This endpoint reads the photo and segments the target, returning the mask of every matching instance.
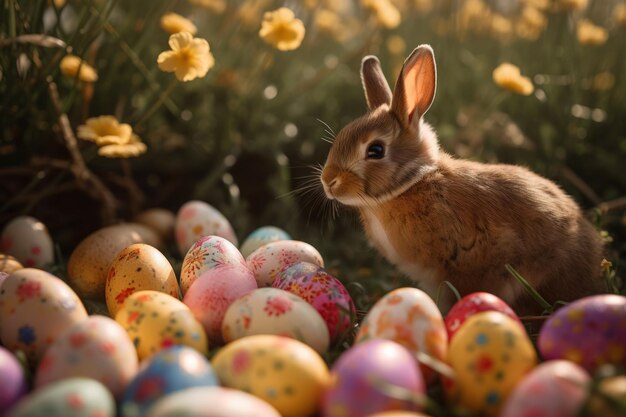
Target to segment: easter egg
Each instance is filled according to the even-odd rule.
[[[185,255],[193,244],[199,239],[204,236],[212,235],[219,236],[229,241],[236,246],[238,244],[238,240],[230,223],[226,217],[212,206],[202,201],[189,201],[180,208],[176,216],[175,229],[175,236],[179,251],[181,255]]]
[[[104,384],[115,396],[119,396],[138,370],[138,362],[135,349],[124,328],[112,319],[107,317],[94,315],[74,325],[58,336],[54,343],[46,350],[40,362],[35,375],[35,386],[40,387],[55,381],[71,377],[85,377],[97,380]]]
[[[260,288],[254,290],[233,302],[226,311],[223,321],[222,329],[223,339],[228,342],[248,336],[261,334],[272,335],[281,335],[297,339],[321,353],[326,352],[329,346],[329,331],[322,317],[311,305],[301,298],[286,291],[274,288]]]
[[[31,362],[36,362],[60,334],[73,325],[86,319],[87,313],[78,296],[59,278],[39,269],[25,268],[14,272],[5,279],[0,290],[0,317],[2,317],[2,325],[0,329],[0,338],[4,346],[11,350],[22,350],[27,356]]]
[[[501,417],[523,417],[527,416],[540,417],[576,417],[587,396],[587,386],[590,382],[590,377],[581,367],[569,361],[556,360],[546,362],[538,366],[519,382],[511,393],[501,413]]]
[[[128,223],[102,228],[88,236],[79,243],[72,253],[67,263],[68,280],[70,285],[84,298],[104,299],[106,282],[110,264],[123,249],[134,243],[146,243],[157,248],[161,246],[160,238],[150,229],[139,224]]]
[[[592,391],[587,404],[585,405],[586,416],[617,417],[623,417],[623,412],[626,408],[626,375],[613,375],[600,380],[596,388]]]
[[[0,251],[14,257],[22,264],[27,267],[33,267],[42,268],[51,264],[54,262],[54,249],[52,240],[45,225],[37,219],[27,216],[19,216],[10,221],[4,228],[0,240]]]
[[[0,254],[0,272],[4,273],[9,274],[17,270],[24,268],[24,267],[17,259],[10,255]]]
[[[50,384],[34,391],[19,401],[6,417],[37,417],[41,416],[52,417],[114,417],[116,412],[114,399],[106,387],[96,380],[85,378],[70,378]]]
[[[604,364],[611,364],[622,367],[626,367],[626,297],[618,295],[607,294],[587,297],[571,303],[555,312],[542,326],[538,340],[538,347],[543,359],[566,359],[580,365],[588,371],[593,372],[600,366]]]
[[[364,417],[375,413],[392,410],[419,411],[421,407],[407,400],[398,399],[390,393],[393,388],[406,390],[406,392],[417,395],[425,395],[425,384],[418,363],[409,350],[395,342],[382,339],[376,339],[361,343],[344,352],[334,364],[331,371],[331,384],[324,396],[322,413],[322,417],[339,417],[343,416],[358,417]]]
[[[140,290],[153,290],[163,292],[177,298],[179,297],[179,288],[176,276],[171,265],[165,256],[157,249],[147,244],[137,243],[124,248],[112,261],[108,271],[105,290],[106,301],[109,312],[114,317],[126,298],[133,293]]]
[[[537,360],[535,350],[526,333],[515,320],[499,312],[489,311],[475,314],[466,321],[457,332],[449,347],[447,361],[456,373],[456,382],[447,381],[444,387],[448,398],[454,403],[474,412],[489,416],[496,416],[517,383],[534,368]]]
[[[249,267],[255,275],[259,287],[271,286],[275,278],[282,269],[299,262],[308,262],[323,267],[324,263],[322,258],[318,251],[308,243],[292,240],[283,240],[266,244],[257,249],[245,259]]]
[[[223,268],[221,267],[237,265],[248,268],[243,257],[238,250],[230,241],[218,236],[203,236],[194,243],[185,256],[183,262],[181,270],[180,283],[182,293],[185,294],[192,284],[200,275],[209,270]]]
[[[238,390],[220,387],[196,387],[186,389],[169,395],[157,402],[149,411],[146,417],[262,417],[281,417],[274,407],[254,395]]]
[[[318,311],[328,327],[331,341],[335,342],[348,333],[352,326],[352,318],[356,316],[355,306],[349,294],[341,282],[318,265],[305,262],[301,262],[290,266],[279,273],[272,286],[292,293],[302,298],[310,304]]]
[[[358,343],[375,338],[381,338],[394,341],[404,346],[414,353],[421,352],[439,361],[445,361],[448,344],[446,331],[441,313],[432,299],[424,292],[416,288],[406,288],[395,289],[376,302],[362,322],[354,343]],[[429,383],[433,380],[434,374],[429,368],[422,366],[422,372]]]
[[[27,392],[27,382],[21,365],[15,356],[11,352],[0,346],[0,411],[0,415],[3,415],[3,411],[8,410]]]
[[[208,348],[207,339],[201,324],[196,320],[187,306],[177,299],[164,293],[150,290],[142,290],[134,293],[128,297],[116,315],[115,320],[125,328],[134,344],[139,358],[141,360],[163,349],[177,344],[191,346],[206,355]]]
[[[190,309],[194,316],[203,326],[211,343],[220,343],[222,339],[222,323],[227,309],[235,300],[257,288],[254,276],[247,267],[236,265],[206,271],[194,282],[185,295],[183,301]]]
[[[246,258],[253,252],[260,247],[268,243],[280,240],[291,240],[291,236],[283,230],[274,226],[264,226],[255,230],[247,236],[240,248],[242,255]]]
[[[385,412],[373,414],[367,417],[429,417],[425,415],[420,413],[419,413],[400,411],[392,411],[388,412]]]
[[[153,208],[144,211],[136,215],[133,222],[143,225],[153,230],[163,241],[167,241],[173,238],[175,226],[176,218],[175,214],[169,210],[160,208]]]
[[[141,369],[128,386],[122,399],[120,408],[124,417],[143,416],[150,407],[166,395],[192,387],[207,386],[215,386],[219,384],[217,377],[209,361],[196,350],[186,346],[173,346],[160,351],[149,358],[142,365]]]
[[[214,357],[212,363],[220,381],[225,386],[248,392],[268,402],[284,417],[296,417],[309,416],[317,411],[323,393],[329,382],[329,372],[326,364],[319,354],[308,346],[294,339],[273,335],[255,335],[236,340],[218,351]]]
[[[489,311],[497,311],[506,315],[516,321],[523,326],[515,312],[505,302],[495,295],[485,292],[475,292],[465,296],[455,303],[446,315],[444,321],[448,335],[448,340],[451,341],[453,336],[463,323],[470,317],[478,312]]]

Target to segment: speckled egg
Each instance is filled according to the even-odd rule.
[[[141,360],[163,349],[177,344],[191,346],[206,355],[208,348],[207,339],[201,324],[196,320],[187,306],[177,299],[164,293],[150,290],[142,290],[134,293],[128,297],[115,317],[116,321],[125,328],[134,344],[139,358]]]
[[[105,290],[106,302],[110,314],[113,318],[126,299],[126,298],[136,291],[145,290],[156,290],[167,294],[179,299],[179,287],[173,268],[165,256],[157,249],[147,244],[137,243],[124,248],[111,263],[108,271]]]
[[[174,237],[174,232],[176,220],[176,215],[169,210],[160,208],[152,208],[139,213],[133,220],[133,222],[141,224],[151,229],[158,234],[163,241],[168,241]]]
[[[218,344],[222,342],[222,323],[227,309],[235,300],[249,293],[257,287],[255,277],[246,266],[234,265],[206,271],[194,282],[185,295],[183,301],[190,309],[196,318],[203,326],[211,343]]]
[[[5,411],[9,410],[18,400],[26,394],[27,390],[27,383],[22,366],[14,355],[6,349],[0,346],[0,415],[3,415]]]
[[[445,361],[448,344],[446,331],[441,313],[432,299],[424,292],[418,289],[406,287],[397,289],[387,294],[376,302],[362,322],[355,340],[358,343],[375,338],[381,338],[394,341],[404,346],[413,352],[422,352],[439,361]],[[429,368],[422,366],[422,371],[428,383],[433,381],[435,375]]]
[[[104,316],[95,315],[77,323],[58,336],[54,343],[46,350],[38,366],[35,376],[35,386],[40,387],[55,381],[71,377],[84,377],[96,379],[102,383],[117,397],[122,393],[126,386],[135,375],[138,368],[138,362],[135,349],[124,328],[112,319]]]
[[[323,318],[329,330],[331,342],[336,342],[348,333],[352,326],[352,319],[356,314],[354,304],[349,294],[341,282],[318,265],[305,262],[301,262],[290,266],[280,272],[273,282],[272,286],[292,293],[302,298],[314,307]]]
[[[587,396],[587,386],[590,382],[590,376],[579,366],[569,361],[557,360],[543,363],[533,370],[517,384],[507,400],[500,417],[575,417],[582,406]]]
[[[2,322],[0,333],[2,344],[10,350],[23,350],[31,362],[37,362],[46,350],[61,333],[73,325],[86,319],[87,313],[78,296],[61,279],[41,270],[32,268],[24,268],[13,273],[6,278],[0,290],[0,315]]]
[[[526,333],[515,320],[499,312],[491,311],[478,313],[469,318],[460,328],[451,343],[448,351],[447,362],[456,373],[456,382],[446,381],[444,387],[448,398],[454,403],[471,411],[488,416],[497,416],[516,384],[523,379],[525,375],[533,369],[537,361],[535,350]]]
[[[319,354],[305,344],[290,338],[272,335],[257,335],[243,338],[229,344],[217,352],[212,361],[214,367],[221,382],[225,386],[248,392],[266,401],[278,410],[282,417],[300,417],[312,415],[319,407],[322,395],[329,383],[329,372],[326,364]]]
[[[277,410],[265,401],[255,396],[239,390],[220,387],[194,387],[171,394],[160,400],[150,409],[146,417],[281,417]]]
[[[517,321],[522,327],[523,325],[516,314],[511,307],[498,297],[492,294],[485,292],[475,292],[467,295],[454,304],[445,317],[444,321],[448,335],[448,341],[450,342],[455,333],[466,320],[473,315],[479,312],[488,311],[498,311]]]
[[[417,396],[425,394],[425,384],[418,364],[412,353],[402,346],[392,341],[381,339],[377,339],[358,344],[342,354],[332,367],[331,374],[331,385],[324,395],[322,413],[322,417],[363,417],[376,413],[393,410],[418,411],[422,408],[417,404],[407,400],[401,400],[389,393],[395,386]]]
[[[561,308],[546,321],[541,329],[538,341],[539,351],[544,359],[566,359],[578,364],[590,372],[594,372],[598,367],[604,364],[611,364],[622,367],[626,367],[626,296],[605,294],[601,295],[586,297]]]
[[[144,362],[140,371],[128,386],[123,396],[120,407],[123,417],[143,416],[149,408],[166,395],[192,387],[207,386],[217,386],[219,382],[211,365],[207,359],[196,350],[186,346],[173,346],[157,353]]]
[[[248,268],[243,257],[238,250],[230,241],[218,236],[203,236],[194,243],[185,256],[182,266],[180,280],[181,291],[184,295],[192,284],[200,275],[209,270],[221,268],[227,266],[237,265]]]
[[[259,288],[236,300],[229,306],[224,317],[222,329],[223,339],[228,342],[248,336],[260,334],[285,336],[297,339],[321,353],[326,352],[329,346],[329,331],[322,317],[311,305],[301,298],[286,291],[274,288]]]
[[[109,391],[100,382],[86,378],[70,378],[50,384],[34,391],[19,401],[6,417],[38,417],[42,416],[51,417],[114,417],[116,413],[114,399]]]
[[[256,250],[245,259],[249,267],[255,275],[259,287],[271,286],[279,272],[289,266],[299,262],[308,262],[323,267],[324,263],[322,258],[318,251],[308,243],[292,240],[283,240],[265,244]]]
[[[116,225],[103,228],[91,234],[81,241],[71,254],[67,264],[68,280],[71,286],[84,298],[104,299],[106,282],[109,266],[121,250],[134,243],[146,243],[157,248],[162,246],[160,239],[153,230],[141,225],[130,223]]]
[[[240,248],[242,255],[246,258],[253,252],[260,247],[268,243],[281,240],[291,240],[291,236],[283,230],[274,226],[263,226],[250,233],[244,241]]]
[[[175,232],[176,241],[181,255],[185,255],[193,244],[199,239],[204,236],[214,235],[222,237],[237,246],[238,241],[233,229],[228,219],[212,206],[202,201],[189,201],[180,208],[176,217]]]
[[[42,268],[54,263],[54,248],[52,240],[45,225],[37,219],[27,216],[19,216],[10,221],[4,228],[0,240],[0,251],[16,258],[19,262],[27,267],[33,267]]]

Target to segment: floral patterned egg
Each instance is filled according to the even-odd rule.
[[[213,235],[219,236],[226,239],[236,246],[238,242],[237,238],[231,225],[227,218],[211,205],[202,201],[189,201],[180,208],[176,217],[175,232],[176,241],[181,255],[186,254],[192,245],[200,238],[204,236]]]
[[[324,263],[322,258],[318,251],[308,243],[292,240],[283,240],[265,244],[256,250],[245,259],[249,267],[255,275],[259,287],[271,286],[274,280],[280,271],[289,266],[299,262],[308,262],[323,267]]]
[[[516,321],[500,312],[490,311],[475,314],[461,326],[451,343],[448,351],[447,362],[456,373],[456,382],[447,380],[444,386],[447,396],[452,402],[473,412],[488,416],[497,416],[512,390],[523,377],[534,368],[537,361],[535,350],[526,333]]]
[[[227,310],[224,317],[222,330],[224,341],[229,342],[249,335],[267,334],[287,336],[301,341],[321,353],[326,352],[329,346],[329,331],[322,317],[311,305],[301,298],[286,291],[274,288],[258,288],[233,302]]]
[[[406,287],[394,290],[382,297],[371,309],[362,322],[354,343],[358,343],[375,338],[380,338],[392,340],[404,346],[414,353],[421,352],[439,361],[445,361],[447,349],[447,335],[441,314],[433,300],[424,292],[418,289]],[[428,383],[433,381],[434,374],[429,368],[422,366],[422,371]]]
[[[149,411],[146,417],[273,417],[281,417],[274,407],[254,395],[238,390],[220,387],[195,387],[173,393],[158,401]]]
[[[331,342],[335,342],[348,333],[352,326],[352,319],[356,313],[354,304],[348,292],[339,280],[317,265],[306,262],[301,262],[288,267],[279,273],[272,286],[292,293],[302,298],[313,306],[320,314],[326,323],[330,334]]]
[[[150,407],[166,395],[193,387],[206,386],[217,386],[219,382],[211,365],[207,359],[196,350],[186,346],[174,346],[158,352],[143,363],[140,371],[128,386],[123,396],[120,408],[124,417],[144,416]]]
[[[5,279],[0,290],[0,317],[2,321],[0,328],[0,338],[3,345],[11,350],[22,350],[31,362],[37,362],[46,350],[63,331],[87,318],[87,312],[77,295],[59,278],[39,269],[25,268],[14,272]]]
[[[184,258],[181,271],[180,282],[182,293],[185,294],[195,280],[201,275],[208,270],[217,269],[227,266],[239,265],[247,268],[247,265],[243,257],[235,246],[227,240],[218,236],[204,236],[197,240],[187,253]]]
[[[265,226],[257,229],[247,236],[240,248],[242,255],[246,258],[253,252],[260,247],[268,243],[281,240],[291,240],[291,236],[283,230],[274,226]]]
[[[235,300],[257,288],[256,281],[253,274],[247,267],[236,265],[206,271],[194,282],[185,295],[183,301],[190,309],[196,318],[203,326],[211,343],[222,343],[222,323],[227,309]]]
[[[587,387],[590,382],[590,377],[581,367],[571,362],[562,360],[544,362],[531,372],[520,382],[516,386],[510,395],[501,413],[501,417],[576,417],[587,397]]]
[[[68,279],[70,284],[82,297],[94,299],[104,299],[106,282],[110,264],[114,260],[121,250],[134,243],[146,243],[157,248],[162,246],[160,239],[153,230],[141,225],[130,223],[116,225],[103,228],[89,235],[79,243],[72,253],[67,263]]]
[[[594,372],[598,367],[604,364],[611,364],[621,367],[626,367],[626,297],[612,294],[606,294],[587,297],[576,301],[560,309],[547,320],[541,329],[538,341],[539,350],[544,359],[566,359],[578,364],[590,372]]]
[[[466,320],[473,315],[479,312],[486,311],[498,311],[508,316],[523,326],[519,318],[509,305],[495,295],[485,292],[475,292],[467,295],[457,302],[453,306],[447,314],[444,321],[448,335],[448,341],[450,342],[455,333]]]
[[[136,291],[143,290],[151,290],[160,291],[177,298],[179,297],[179,287],[173,268],[167,259],[158,249],[143,243],[131,244],[123,249],[111,263],[108,271],[105,290],[106,302],[110,315],[114,317],[126,298]]]
[[[116,410],[114,398],[105,386],[96,380],[85,378],[69,378],[48,385],[34,391],[19,401],[6,417],[32,417],[36,416],[57,417],[116,417]]]
[[[15,356],[6,349],[0,346],[0,409],[7,412],[18,400],[26,394],[27,390],[27,382],[21,365]],[[0,416],[3,413],[0,411]]]
[[[16,258],[22,264],[27,267],[33,267],[42,268],[51,264],[54,262],[54,249],[52,240],[45,225],[37,219],[27,216],[21,216],[15,218],[6,225],[2,232],[0,243],[0,251]]]
[[[412,353],[402,346],[392,341],[381,339],[375,339],[356,345],[342,354],[332,367],[331,374],[331,385],[324,395],[322,417],[364,417],[375,413],[392,410],[419,411],[421,407],[416,404],[398,399],[386,392],[384,387],[397,387],[417,395],[425,395],[425,384],[417,362]]]
[[[248,392],[268,402],[284,417],[299,417],[310,416],[318,410],[323,392],[329,384],[329,372],[326,364],[319,354],[308,346],[294,339],[273,335],[255,335],[236,340],[218,351],[212,362],[222,385]]]
[[[196,320],[187,306],[177,299],[164,293],[150,290],[136,292],[129,296],[115,317],[116,321],[125,328],[134,344],[139,358],[141,360],[163,349],[177,344],[190,346],[205,354],[208,350],[207,339],[201,324]]]
[[[74,325],[58,336],[54,343],[47,349],[37,369],[35,377],[35,386],[40,387],[55,381],[71,377],[86,377],[96,379],[105,385],[116,397],[120,395],[126,386],[135,375],[138,368],[138,362],[135,349],[124,328],[112,319],[107,317],[94,315]]]

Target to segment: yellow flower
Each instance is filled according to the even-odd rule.
[[[176,78],[180,81],[190,81],[195,79],[204,77],[207,73],[215,64],[214,58],[210,51],[208,42],[204,39],[198,38],[194,38],[192,34],[188,32],[181,32],[176,34],[171,35],[169,39],[169,44],[172,50],[160,53],[157,60],[160,69],[166,72],[175,72]]]
[[[73,55],[67,55],[60,61],[60,66],[61,72],[65,75],[69,77],[74,78],[78,75],[78,79],[85,82],[93,82],[97,81],[98,77],[96,70],[77,56]]]
[[[510,37],[513,32],[513,24],[511,20],[499,14],[494,14],[491,21],[491,30],[494,35],[499,39],[506,39]]]
[[[64,6],[66,2],[66,0],[52,0],[52,2],[56,8],[60,8]]]
[[[191,4],[202,7],[211,11],[214,13],[219,14],[223,13],[227,7],[226,0],[188,0]]]
[[[615,21],[618,25],[626,25],[626,3],[621,3],[616,5],[613,11],[613,17]]]
[[[536,40],[547,27],[547,18],[540,10],[533,6],[528,5],[524,7],[521,13],[520,19],[517,24],[516,29],[517,35],[522,38],[530,40]]]
[[[517,66],[509,63],[502,63],[494,70],[492,76],[495,83],[502,88],[516,93],[522,95],[529,95],[534,91],[534,87],[530,79],[521,75],[520,70]]]
[[[299,47],[305,35],[305,28],[303,22],[299,19],[295,18],[293,11],[286,7],[282,7],[277,10],[265,13],[259,34],[262,39],[276,48],[282,51],[286,51],[293,50]]]
[[[197,31],[197,27],[188,19],[178,14],[174,13],[167,13],[161,17],[160,22],[161,27],[167,32],[171,34],[182,32],[190,32],[193,36]]]
[[[146,152],[147,148],[137,135],[131,134],[131,139],[128,143],[116,145],[115,144],[103,146],[98,149],[98,155],[103,157],[112,158],[126,158],[138,156]]]
[[[373,11],[379,23],[387,29],[392,29],[397,27],[401,22],[401,14],[394,4],[389,1],[391,0],[360,0],[363,6]]]
[[[588,0],[557,0],[557,2],[556,6],[560,8],[561,9],[575,11],[582,10],[586,8],[588,4]]]
[[[602,45],[607,41],[608,37],[608,32],[603,28],[599,26],[595,25],[590,21],[586,19],[583,19],[578,22],[577,31],[577,37],[580,44],[587,45]]]
[[[77,136],[81,139],[94,142],[99,146],[110,145],[118,145],[130,143],[132,133],[132,129],[130,125],[124,123],[120,124],[114,116],[106,115],[87,119],[86,124],[78,126],[77,131]]]

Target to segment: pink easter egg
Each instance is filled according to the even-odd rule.
[[[190,287],[184,297],[183,301],[190,309],[195,317],[203,326],[211,342],[218,343],[222,341],[222,322],[226,311],[233,301],[257,288],[256,280],[253,273],[246,267],[235,265],[216,269],[211,269],[203,273]]]

